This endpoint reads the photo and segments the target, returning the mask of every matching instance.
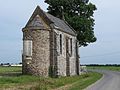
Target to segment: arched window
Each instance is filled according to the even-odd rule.
[[[70,45],[71,50],[70,48],[71,52],[71,57],[72,55],[72,47],[73,49],[72,44],[72,38],[70,38],[70,43],[71,47]]]
[[[60,54],[62,54],[62,34],[60,34]]]
[[[72,38],[68,38],[68,52],[70,55],[71,57],[72,55]]]

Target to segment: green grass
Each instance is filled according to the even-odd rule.
[[[87,66],[88,69],[100,69],[109,70],[116,71],[120,71],[120,66]]]
[[[102,77],[102,75],[94,72],[90,72],[79,76],[66,77],[54,78],[46,78],[34,76],[28,75],[20,75],[22,74],[11,76],[5,76],[0,77],[0,89],[8,88],[12,88],[17,87],[22,88],[19,90],[48,90],[58,88],[62,86],[69,85],[71,84],[73,86],[70,86],[68,90],[83,90],[81,89],[85,88],[97,80],[101,77]],[[0,73],[5,74],[3,73],[8,73],[8,74],[9,75],[9,73],[16,72],[17,74],[17,72],[21,72],[21,67],[0,67]]]
[[[21,72],[22,70],[22,68],[20,67],[4,67],[0,66],[0,73],[8,73],[17,72]]]
[[[81,77],[82,78],[78,81],[71,87],[70,88],[69,90],[82,90],[90,85],[95,82],[102,77],[102,74],[97,73],[93,72],[92,72],[88,74],[88,77],[83,77],[85,76]]]
[[[34,82],[39,80],[39,78],[35,76],[21,75],[22,76],[10,77],[4,77],[0,78],[0,82],[1,86],[3,84],[13,84],[14,83],[15,84],[20,83],[21,85],[21,83]]]
[[[46,79],[50,82],[48,83],[47,84],[45,79],[45,81],[43,87],[46,87],[45,90],[48,90],[52,88],[52,89],[67,85],[69,85],[71,86],[63,90],[81,90],[82,90],[89,86],[90,85],[95,82],[102,77],[102,74],[101,74],[94,72],[90,72],[79,76],[68,77],[56,78],[53,79],[52,77],[51,81],[49,77],[49,79]],[[37,89],[35,90],[42,90],[40,86],[36,86]],[[64,89],[60,89],[62,90]]]

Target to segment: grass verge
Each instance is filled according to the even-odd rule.
[[[3,73],[8,73],[8,76],[4,76],[4,75],[0,77],[0,90],[5,90],[3,89],[7,90],[9,87],[9,90],[48,90],[53,89],[55,90],[61,87],[65,88],[63,87],[67,85],[69,86],[65,89],[64,90],[81,90],[85,88],[96,81],[102,77],[102,75],[98,73],[92,72],[87,73],[79,76],[66,77],[54,78],[46,78],[34,76],[26,75],[21,75],[21,74],[14,76],[9,76],[9,73],[17,72],[16,73],[21,71],[21,68],[17,67],[0,67],[0,73],[1,73],[5,74]],[[64,89],[60,89],[62,90]],[[3,72],[2,71],[3,69]]]
[[[94,72],[90,72],[79,76],[68,77],[64,77],[55,79],[52,79],[52,82],[54,83],[46,83],[44,82],[43,88],[45,89],[42,89],[40,86],[42,85],[34,86],[36,87],[32,90],[36,89],[35,90],[51,90],[49,89],[56,90],[82,90],[89,86],[90,85],[98,80],[102,77],[102,74],[101,74]]]
[[[94,83],[102,77],[102,74],[101,74],[94,72],[90,72],[89,74],[84,76],[84,74],[81,78],[81,79],[74,84],[73,83],[72,87],[69,88],[69,90],[82,90],[89,86],[90,85]]]

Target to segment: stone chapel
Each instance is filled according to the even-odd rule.
[[[80,73],[80,65],[78,51],[78,45],[76,35],[77,35],[74,29],[65,21],[53,16],[48,13],[44,12],[38,5],[31,17],[24,28],[22,29],[23,35],[23,44],[22,63],[23,63],[22,70],[23,74],[29,74],[34,75],[47,77],[48,76],[68,76],[79,75]]]

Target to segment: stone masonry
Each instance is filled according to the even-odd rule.
[[[41,10],[39,6],[37,6],[37,7],[33,14],[26,25],[23,29],[23,48],[22,61],[23,65],[22,70],[23,74],[29,74],[34,75],[47,77],[48,76],[56,77],[57,76],[68,76],[79,75],[80,72],[79,67],[79,63],[78,48],[77,44],[76,33],[66,22],[47,13],[42,10]]]

